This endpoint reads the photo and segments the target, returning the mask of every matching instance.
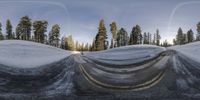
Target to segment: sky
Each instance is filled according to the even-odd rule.
[[[176,35],[178,28],[181,27],[185,33],[190,29],[192,29],[196,35],[196,25],[200,20],[200,15],[199,11],[200,7],[200,0],[24,0],[0,0],[0,21],[3,25],[3,31],[5,34],[5,28],[6,20],[10,19],[13,26],[13,30],[15,30],[15,26],[18,24],[19,20],[22,16],[28,15],[33,21],[38,20],[46,20],[49,22],[47,35],[53,25],[58,23],[61,27],[61,36],[73,35],[74,39],[86,43],[91,43],[98,31],[98,25],[100,20],[104,19],[107,30],[108,37],[108,41],[110,41],[111,36],[109,24],[113,21],[116,21],[118,30],[123,27],[130,34],[133,27],[138,24],[142,27],[142,32],[146,32],[155,33],[158,28],[161,35],[161,39],[163,42],[166,38],[170,43]]]

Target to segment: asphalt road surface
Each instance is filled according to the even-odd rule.
[[[180,53],[172,50],[167,51],[162,53],[156,57],[152,59],[142,62],[125,65],[115,65],[98,62],[99,60],[91,59],[86,56],[78,54],[73,55],[58,62],[51,64],[47,66],[41,66],[40,68],[24,69],[14,68],[2,65],[1,64],[0,71],[0,100],[134,100],[140,99],[155,100],[189,100],[193,99],[196,100],[200,99],[200,85],[199,87],[200,79],[200,64],[192,60]]]

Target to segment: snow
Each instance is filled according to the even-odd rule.
[[[113,64],[130,64],[136,62],[138,62],[149,59],[156,56],[162,52],[165,51],[165,48],[157,46],[151,45],[132,45],[128,46],[125,46],[117,48],[101,51],[96,52],[92,52],[84,53],[85,56],[92,59],[95,59],[101,62]]]
[[[178,45],[167,48],[167,49],[171,50],[175,50],[183,54],[193,60],[200,63],[200,42],[199,41],[197,42],[190,43],[183,45]]]
[[[2,40],[4,41],[0,41],[0,64],[2,64],[10,67],[25,68],[31,68],[38,67],[53,63],[65,58],[72,54],[72,52],[67,51],[54,47],[38,43],[28,41],[16,40]]]

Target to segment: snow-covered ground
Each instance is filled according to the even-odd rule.
[[[129,64],[146,60],[150,59],[156,56],[162,52],[165,51],[165,48],[157,46],[149,45],[130,45],[132,46],[127,46],[111,49],[103,51],[93,52],[88,52],[84,53],[85,56],[89,58],[97,60],[101,62],[112,64]]]
[[[173,86],[176,86],[177,90],[182,91],[183,91],[181,95],[186,95],[191,98],[192,97],[193,99],[193,96],[198,94],[200,93],[199,88],[200,80],[200,63],[199,65],[200,61],[200,43],[199,41],[197,42],[190,43],[183,45],[178,45],[166,48],[170,51],[175,53],[171,54],[171,58],[169,59],[169,63],[171,67],[172,65],[172,70],[174,75],[173,76],[174,79],[176,84]],[[200,97],[196,97],[199,99]],[[177,52],[174,52],[175,51]]]
[[[200,42],[194,42],[192,43],[191,43],[183,45],[178,45],[167,48],[167,49],[171,50],[175,50],[183,54],[191,59],[195,61],[200,62]]]
[[[67,57],[72,54],[72,52],[67,51],[54,47],[38,43],[26,41],[16,40],[2,40],[4,41],[0,41],[0,64],[1,64],[12,67],[26,68],[30,68],[37,67],[52,63],[58,61]]]
[[[127,46],[96,52],[84,52],[83,57],[79,53],[81,52],[72,51],[72,52],[46,45],[27,41],[13,40],[0,41],[0,99],[4,98],[7,100],[19,99],[20,100],[42,100],[46,98],[45,100],[63,98],[69,99],[73,98],[77,99],[86,100],[89,98],[110,100],[111,98],[116,99],[123,98],[127,99],[142,98],[146,97],[149,98],[156,98],[161,99],[165,98],[170,99],[190,97],[191,96],[186,96],[182,97],[184,94],[194,96],[198,96],[200,88],[199,87],[200,82],[199,63],[194,63],[193,59],[199,61],[200,49],[200,42],[191,43],[186,45],[169,47],[169,52],[164,48],[158,46],[144,45],[135,45]],[[95,91],[100,91],[98,84],[92,85],[90,82],[101,82],[100,85],[107,86],[117,86],[122,84],[126,86],[133,85],[133,83],[138,84],[148,83],[157,76],[162,77],[152,82],[154,83],[159,82],[154,87],[138,92],[122,92],[126,95],[121,94],[121,92],[117,93],[108,93],[104,99],[104,94],[95,94]],[[145,63],[143,61],[153,58],[159,55],[163,51],[164,55]],[[76,82],[81,85],[79,87],[73,82]],[[133,64],[133,63],[141,62],[143,64]],[[44,67],[39,67],[39,66],[49,65]],[[103,92],[107,93],[106,88]],[[153,84],[147,84],[148,87]],[[174,52],[174,50],[175,50],[181,53]],[[189,56],[191,59],[184,56]],[[99,61],[99,62],[92,61],[94,60]],[[115,67],[116,64],[120,66]],[[91,78],[89,82],[88,78]]]

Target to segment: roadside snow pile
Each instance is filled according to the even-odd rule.
[[[131,64],[139,62],[150,59],[158,55],[162,52],[165,51],[165,48],[157,46],[151,45],[129,45],[131,46],[127,46],[116,48],[111,49],[103,51],[93,52],[85,53],[85,56],[89,58],[97,60],[101,62],[112,64],[122,65],[125,64]]]
[[[15,40],[2,40],[4,41],[0,41],[0,64],[1,64],[12,67],[25,68],[29,68],[38,67],[55,62],[65,58],[72,54],[70,53],[72,52],[67,51],[54,47],[38,43],[31,42],[27,41]]]
[[[171,50],[175,50],[181,53],[195,61],[200,62],[200,42],[195,42],[191,43],[183,45],[178,45],[167,48],[167,49]]]

